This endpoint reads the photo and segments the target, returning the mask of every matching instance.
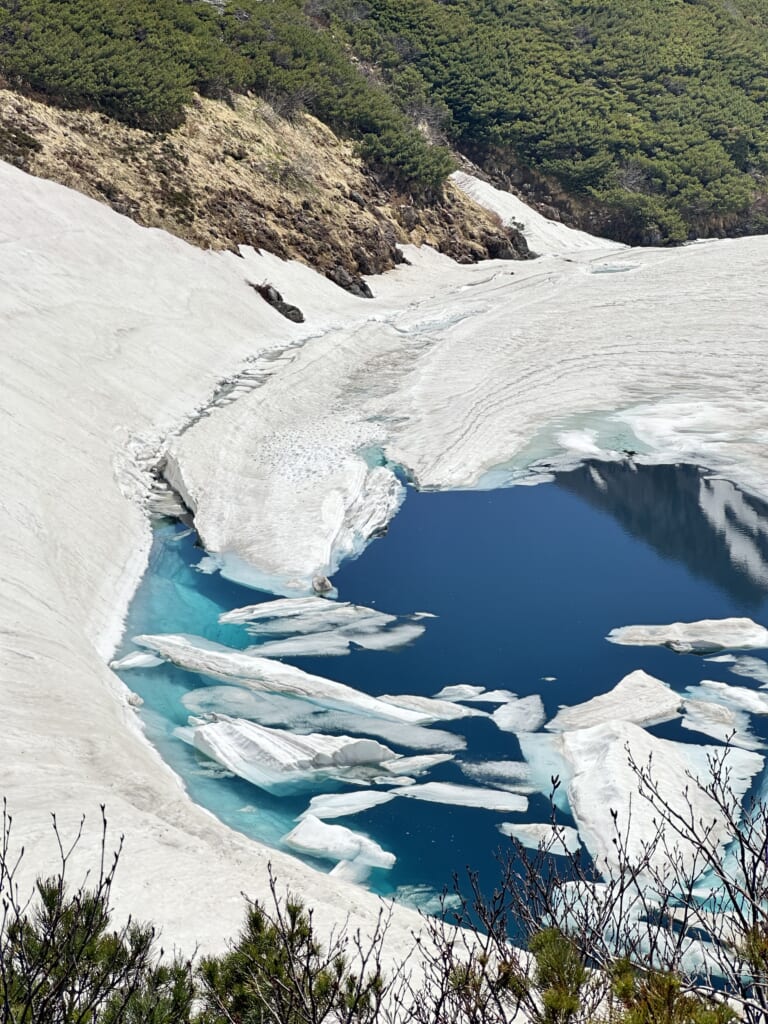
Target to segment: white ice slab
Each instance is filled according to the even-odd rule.
[[[250,650],[261,656],[280,657],[339,655],[347,654],[354,645],[374,650],[394,649],[413,641],[423,634],[428,612],[399,618],[380,611],[344,602],[334,602],[317,597],[278,600],[239,608],[219,615],[219,622],[244,625],[250,634],[259,638],[268,637]]]
[[[501,705],[494,711],[492,716],[495,723],[500,730],[514,733],[527,732],[535,732],[545,723],[546,715],[541,697],[536,693],[525,697],[510,701]]]
[[[524,846],[530,849],[544,848],[552,852],[561,854],[577,852],[581,845],[577,830],[569,826],[555,826],[551,824],[527,823],[505,823],[498,824],[498,829],[503,835],[517,839]]]
[[[707,661],[727,664],[729,671],[737,675],[754,679],[761,683],[763,688],[768,687],[768,663],[763,659],[747,655],[737,656],[727,654],[704,659]]]
[[[546,726],[548,730],[556,732],[584,728],[606,722],[618,720],[630,721],[640,725],[650,725],[665,722],[678,717],[683,699],[665,683],[641,670],[635,670],[624,678],[610,691],[581,704],[560,709],[558,713]]]
[[[478,697],[487,689],[483,686],[468,684],[455,684],[443,687],[438,693],[434,694],[434,698],[452,701],[457,701],[470,700]]]
[[[389,869],[394,866],[396,860],[395,855],[383,849],[378,843],[366,836],[339,825],[329,825],[310,814],[282,839],[286,845],[305,854],[323,859],[339,861],[349,861],[354,865]],[[342,876],[349,878],[349,869],[345,869]]]
[[[765,745],[752,731],[749,715],[745,711],[714,702],[710,699],[699,700],[691,698],[684,701],[684,715],[681,723],[682,727],[743,748],[754,750],[760,749]]]
[[[711,840],[720,844],[728,838],[723,816],[714,803],[688,776],[706,783],[711,777],[709,758],[722,755],[722,749],[659,739],[632,723],[615,721],[561,735],[563,756],[571,766],[573,774],[567,788],[568,799],[582,841],[598,865],[610,870],[616,866],[616,852],[611,811],[616,811],[618,828],[625,833],[631,818],[628,842],[629,855],[639,860],[644,846],[656,837],[658,812],[637,793],[637,777],[628,764],[628,747],[639,766],[645,767],[651,758],[652,773],[664,797],[678,813],[687,814],[687,800],[692,803],[694,820],[713,821]],[[763,757],[735,747],[728,755],[731,786],[735,800],[741,799],[763,764]],[[693,864],[694,848],[681,841],[680,850],[686,864]],[[665,853],[658,850],[655,862],[663,864]]]
[[[392,751],[376,741],[357,737],[315,734],[299,735],[265,727],[242,719],[221,718],[180,732],[181,737],[188,740],[200,751],[240,777],[269,792],[278,792],[301,785],[315,785],[317,777],[338,776],[340,769],[363,765],[377,765],[392,758]]]
[[[397,793],[390,791],[385,792],[379,791],[361,790],[347,793],[321,794],[312,797],[308,809],[298,816],[302,819],[310,815],[322,820],[354,814],[388,802],[394,798]]]
[[[505,791],[438,782],[429,782],[407,787],[402,787],[398,792],[400,796],[437,803],[468,807],[481,808],[494,811],[526,811],[528,803],[524,796]]]
[[[423,721],[446,721],[455,720],[467,717],[487,717],[487,713],[474,708],[468,708],[456,702],[406,694],[394,695],[386,694],[381,696],[379,700],[394,706],[411,710],[423,716]]]
[[[367,711],[340,710],[331,699],[330,706],[324,705],[319,697],[305,698],[278,693],[255,691],[242,686],[228,685],[203,687],[184,694],[181,701],[192,714],[224,713],[231,716],[247,718],[272,727],[280,726],[299,732],[349,733],[374,736],[396,746],[423,751],[456,751],[464,749],[467,741],[456,733],[378,716]]]
[[[697,686],[690,686],[686,688],[686,692],[695,699],[706,700],[739,710],[758,715],[768,715],[768,694],[743,687],[730,685],[722,682],[704,680]]]
[[[655,646],[666,646],[679,653],[700,653],[719,650],[743,650],[768,647],[768,629],[748,618],[727,618],[711,620],[704,620],[688,623],[679,622],[667,625],[641,625],[627,626],[614,629],[607,636],[609,642],[626,645]]]
[[[122,658],[110,662],[110,668],[116,671],[123,671],[134,668],[142,668],[155,667],[163,663],[163,659],[143,651],[135,651],[126,655]]]
[[[161,657],[185,669],[227,682],[235,682],[263,691],[288,694],[319,702],[323,705],[366,712],[382,717],[413,723],[429,721],[429,716],[379,700],[344,684],[306,673],[296,667],[241,651],[188,634],[139,635],[133,638],[135,643],[156,653]]]
[[[463,774],[474,781],[520,793],[536,792],[536,788],[532,783],[530,766],[526,762],[508,761],[491,761],[474,763],[461,761],[457,764]]]
[[[408,774],[419,776],[427,772],[438,764],[452,760],[454,754],[440,753],[405,757],[401,757],[388,761],[382,762],[382,767],[398,776]]]

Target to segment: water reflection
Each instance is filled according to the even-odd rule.
[[[627,532],[651,545],[664,558],[680,561],[694,574],[715,584],[735,599],[752,607],[758,605],[768,592],[768,504],[742,491],[728,481],[712,477],[706,470],[690,465],[641,466],[630,462],[612,463],[589,461],[572,472],[557,475],[557,484],[587,501],[594,507],[611,513]]]

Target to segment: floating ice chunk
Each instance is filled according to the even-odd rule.
[[[758,715],[768,715],[768,694],[746,688],[715,681],[704,680],[697,686],[690,686],[686,688],[686,692],[695,698],[705,700]]]
[[[196,714],[222,713],[236,717],[248,718],[267,726],[282,726],[297,732],[345,733],[375,736],[398,746],[425,751],[457,751],[466,747],[466,740],[455,733],[385,718],[359,711],[338,710],[334,707],[324,707],[321,703],[289,695],[254,691],[241,686],[205,686],[182,696],[182,702],[187,709]]]
[[[134,651],[119,659],[110,662],[109,667],[115,671],[122,671],[134,668],[154,667],[163,663],[163,659],[143,651]]]
[[[320,819],[334,818],[357,813],[387,802],[395,797],[396,793],[368,790],[347,793],[321,794],[311,798],[309,808],[300,815],[300,820],[311,814]]]
[[[401,647],[419,637],[426,629],[421,620],[430,617],[428,613],[418,613],[399,621],[396,616],[346,602],[336,603],[316,596],[276,600],[232,610],[218,616],[221,623],[244,624],[249,633],[258,637],[283,637],[265,641],[252,649],[256,654],[273,657],[348,654],[352,645],[379,650]]]
[[[658,724],[678,717],[682,698],[666,684],[641,670],[636,670],[626,676],[610,691],[578,705],[561,708],[558,713],[545,727],[551,731],[563,731],[586,727],[614,720],[630,721],[640,725]]]
[[[504,812],[526,811],[528,803],[524,796],[506,791],[439,782],[429,782],[399,789],[400,796],[432,802],[457,806],[472,807]]]
[[[318,776],[339,775],[338,769],[364,765],[375,765],[392,757],[392,751],[374,740],[343,736],[331,736],[319,734],[299,735],[268,728],[246,720],[223,718],[188,730],[178,730],[181,738],[191,742],[199,751],[244,779],[269,792],[277,792],[313,784]]]
[[[459,762],[458,766],[463,774],[475,781],[516,792],[535,792],[536,788],[531,781],[531,768],[526,762],[506,761],[488,761],[479,763]]]
[[[582,841],[600,868],[611,870],[617,866],[612,810],[618,813],[616,825],[622,835],[630,828],[627,843],[630,858],[639,862],[645,846],[654,840],[658,832],[658,813],[648,801],[638,796],[638,779],[628,762],[628,748],[638,766],[651,763],[651,773],[662,795],[676,814],[712,823],[710,835],[713,843],[719,845],[727,841],[728,835],[723,813],[692,779],[706,784],[711,778],[711,758],[723,755],[723,749],[659,739],[631,722],[616,722],[602,724],[560,735],[562,753],[571,766],[573,775],[567,787],[568,799]],[[733,747],[728,753],[729,780],[734,801],[739,801],[749,787],[752,778],[762,767],[764,758],[752,752]],[[681,841],[678,846],[686,868],[693,867],[696,852],[691,845]],[[663,850],[656,850],[655,862],[661,867],[668,854]]]
[[[329,874],[334,877],[353,884],[361,885],[366,882],[370,874],[371,869],[369,865],[358,861],[341,860],[332,868]]]
[[[186,634],[160,634],[133,637],[135,643],[153,651],[163,658],[185,669],[228,682],[245,684],[257,690],[290,694],[318,702],[327,707],[332,706],[368,712],[382,717],[417,723],[430,720],[429,716],[379,700],[344,684],[306,673],[296,667]]]
[[[411,785],[415,782],[415,777],[404,775],[393,775],[391,776],[375,776],[372,780],[373,784],[387,786],[395,786],[395,787]]]
[[[456,684],[443,687],[438,693],[434,694],[434,699],[441,699],[451,701],[471,700],[478,697],[485,692],[485,687],[477,685],[465,684]]]
[[[541,677],[542,681],[547,682],[553,682],[557,680],[557,677],[551,676],[545,676]]]
[[[679,622],[667,625],[636,625],[612,629],[606,639],[610,642],[623,645],[666,646],[679,653],[708,653],[726,649],[743,650],[758,648],[768,648],[768,629],[747,618],[727,618],[711,620],[704,620],[688,623]]]
[[[396,859],[394,854],[384,850],[378,843],[366,836],[339,825],[329,825],[310,814],[282,839],[286,845],[305,854],[323,859],[351,862],[355,868],[360,866],[375,867],[388,869],[394,866]],[[353,869],[348,867],[341,871],[347,878]]]
[[[729,671],[740,676],[757,680],[762,684],[761,688],[768,688],[768,661],[752,656],[742,656],[724,655],[719,657],[707,658],[706,661],[725,663],[729,664]]]
[[[392,695],[386,694],[379,697],[381,701],[422,714],[424,721],[445,721],[458,719],[466,717],[487,717],[487,713],[475,708],[468,708],[452,701],[442,700],[414,695]]]
[[[396,775],[405,774],[422,775],[438,764],[451,760],[454,754],[437,754],[421,755],[395,758],[389,761],[382,761],[381,766]]]
[[[493,712],[493,720],[500,730],[514,733],[525,732],[536,732],[544,723],[546,715],[541,698],[537,693],[529,696],[504,703]]]
[[[502,689],[496,689],[487,691],[476,698],[472,698],[473,702],[480,702],[500,704],[504,704],[517,699],[517,694],[511,691]]]
[[[743,748],[755,750],[760,748],[764,745],[751,731],[749,715],[744,711],[705,700],[688,699],[684,703],[684,713],[682,727]]]
[[[533,849],[543,848],[555,853],[563,854],[576,852],[581,846],[577,830],[569,826],[559,826],[555,827],[551,824],[535,823],[505,823],[498,824],[498,829],[503,835],[517,839],[523,846]]]
[[[394,901],[432,916],[441,914],[441,912],[454,908],[458,909],[461,905],[461,898],[455,893],[440,893],[432,887],[427,885],[402,885],[397,887],[392,897]]]
[[[573,766],[565,755],[563,734],[538,733],[518,733],[517,737],[523,756],[528,764],[530,773],[530,782],[536,790],[548,797],[553,793],[553,779],[558,779],[561,785],[554,789],[554,803],[561,811],[568,811],[567,785],[573,776]]]

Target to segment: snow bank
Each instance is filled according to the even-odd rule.
[[[625,677],[611,690],[579,705],[561,708],[556,716],[545,727],[551,731],[567,731],[617,720],[633,722],[639,725],[657,724],[678,717],[683,699],[665,683],[640,670],[636,670]]]
[[[717,620],[704,620],[688,623],[679,622],[668,625],[640,625],[615,628],[607,636],[609,642],[626,645],[651,646],[666,646],[679,653],[704,653],[724,649],[738,650],[768,647],[768,629],[747,618],[726,618]]]
[[[596,237],[545,217],[533,209],[512,193],[500,190],[490,184],[464,172],[457,171],[450,175],[455,184],[476,202],[499,216],[505,225],[514,225],[522,231],[532,251],[539,255],[570,252],[575,250],[610,249],[622,250],[626,247],[614,242]]]

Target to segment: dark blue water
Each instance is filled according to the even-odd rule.
[[[356,651],[345,657],[289,659],[304,670],[342,681],[372,694],[401,693],[432,695],[449,683],[471,683],[542,696],[548,714],[611,689],[627,673],[639,667],[681,689],[706,677],[756,687],[755,681],[729,675],[727,666],[657,648],[620,647],[605,642],[606,633],[620,625],[747,615],[762,623],[768,622],[768,547],[758,531],[746,527],[726,509],[724,524],[712,525],[699,508],[702,471],[692,467],[635,467],[613,464],[563,474],[554,483],[487,492],[410,493],[385,538],[373,542],[359,559],[345,564],[334,578],[341,599],[395,613],[429,611],[436,615],[417,642],[399,651]],[[392,872],[376,871],[370,884],[383,893],[404,885],[425,884],[440,890],[469,864],[489,880],[495,876],[494,853],[506,843],[495,828],[503,820],[548,821],[549,811],[545,797],[532,796],[528,815],[511,815],[398,799],[368,811],[329,822],[367,833],[399,858]],[[146,701],[142,712],[148,734],[185,782],[191,795],[236,828],[277,846],[312,794],[277,798],[235,778],[214,778],[200,756],[172,735],[189,715],[180,700],[186,691],[218,683],[166,665],[123,673],[124,680]],[[150,568],[131,607],[124,651],[132,649],[129,637],[144,632],[188,632],[240,648],[253,642],[242,627],[217,625],[219,612],[272,598],[192,569],[203,553],[180,525],[166,523],[158,528]],[[522,759],[517,740],[486,719],[436,724],[466,737],[467,749],[456,756],[469,761]],[[749,563],[733,563],[727,537],[748,534],[756,553]],[[471,783],[453,761],[432,770],[428,779]],[[670,723],[653,730],[660,736],[698,742],[713,742]],[[746,497],[753,514],[768,527],[768,507]]]

